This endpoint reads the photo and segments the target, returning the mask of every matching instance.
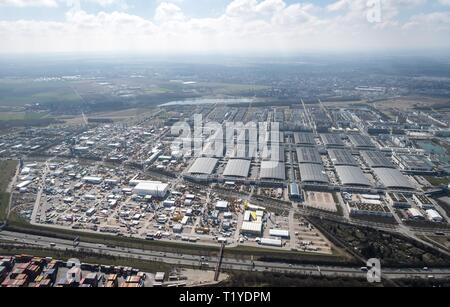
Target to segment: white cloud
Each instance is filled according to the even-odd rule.
[[[0,39],[2,43],[2,52],[88,51],[186,52],[204,51],[217,52],[261,51],[288,52],[303,50],[358,50],[425,47],[450,47],[449,37],[450,29],[447,12],[425,15],[415,15],[404,21],[398,18],[400,10],[405,7],[415,7],[423,4],[426,0],[383,0],[382,23],[372,24],[366,20],[366,0],[338,0],[330,6],[320,7],[307,3],[290,5],[282,0],[235,0],[230,2],[223,14],[213,18],[191,18],[174,2],[161,1],[151,20],[124,12],[101,12],[93,14],[74,8],[67,13],[63,22],[48,22],[28,20],[12,21],[0,21]],[[92,1],[114,1],[112,0],[88,0]],[[424,23],[430,26],[421,27]],[[421,32],[417,35],[418,26]]]
[[[403,29],[414,29],[416,30],[432,29],[435,31],[448,31],[450,24],[450,14],[446,12],[434,12],[432,13],[415,15],[410,18],[408,22],[403,25]]]
[[[0,6],[7,6],[23,8],[30,7],[58,7],[61,3],[66,4],[71,7],[73,6],[80,7],[80,2],[86,2],[95,3],[103,7],[104,7],[116,4],[124,4],[123,0],[0,0]]]
[[[4,6],[23,7],[56,7],[59,5],[58,4],[57,0],[0,0],[0,6]]]
[[[185,17],[180,7],[173,3],[166,2],[162,2],[157,8],[155,13],[155,17],[154,18],[156,22],[162,23],[174,21],[181,21],[185,20]]]

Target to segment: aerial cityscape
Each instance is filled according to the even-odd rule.
[[[364,1],[318,1],[314,4],[279,0],[252,0],[216,1],[216,5],[186,1],[152,1],[144,11],[142,1],[28,1],[0,1],[0,38],[5,43],[0,55],[0,287],[159,287],[209,289],[230,287],[450,287],[450,50],[448,45],[450,12],[448,1],[381,1],[380,17]],[[255,292],[223,292],[215,301],[268,302],[271,293]],[[343,39],[342,31],[354,24],[361,31]],[[180,301],[202,302],[203,296],[189,297],[189,293],[175,298]],[[297,35],[299,40],[311,37],[311,46],[303,50],[299,41],[288,41]],[[334,39],[316,29],[335,25]],[[379,47],[373,47],[368,36],[378,40]],[[417,26],[415,38],[407,33]],[[209,305],[215,298],[204,294]],[[212,39],[208,49],[204,39]]]

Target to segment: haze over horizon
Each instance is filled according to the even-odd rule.
[[[289,0],[179,0],[167,1],[153,0],[149,1],[137,0],[0,0],[0,39],[2,43],[1,53],[92,52],[135,52],[176,54],[193,52],[212,53],[267,52],[281,54],[312,51],[334,52],[421,49],[446,49],[450,47],[450,0],[380,0],[382,2],[361,0],[323,0],[310,2]],[[366,17],[375,11],[379,6],[380,19],[374,22]]]

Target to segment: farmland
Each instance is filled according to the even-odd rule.
[[[27,104],[43,104],[66,103],[79,103],[81,99],[70,87],[67,82],[61,81],[51,81],[39,82],[34,80],[20,79],[21,80],[13,79],[0,79],[0,105],[4,107],[12,107],[23,106]]]

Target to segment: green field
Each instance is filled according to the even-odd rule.
[[[41,119],[47,116],[47,114],[34,112],[0,112],[0,121],[5,121],[26,120],[36,120]]]
[[[5,106],[22,106],[26,104],[34,104],[38,103],[42,104],[55,103],[77,103],[82,102],[80,98],[72,89],[67,82],[61,81],[55,81],[37,82],[31,79],[23,79],[19,80],[11,79],[0,79],[0,105]]]
[[[17,164],[17,161],[14,161],[9,160],[5,161],[0,161],[0,192],[5,192],[10,182],[12,177],[14,176]]]
[[[7,209],[9,204],[10,194],[6,192],[8,186],[11,180],[14,175],[17,164],[17,161],[0,161],[0,221],[5,219],[7,214]]]
[[[436,177],[428,176],[424,178],[434,186],[446,185],[450,184],[450,177]]]
[[[0,192],[0,221],[4,221],[7,215],[7,211],[10,198],[10,193]]]

